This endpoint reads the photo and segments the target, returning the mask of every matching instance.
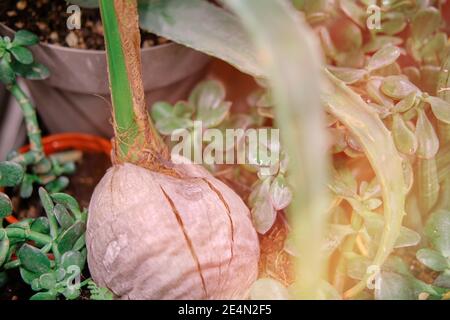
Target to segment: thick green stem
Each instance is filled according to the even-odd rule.
[[[16,82],[7,87],[8,89],[17,101],[23,113],[24,119],[26,124],[27,132],[30,144],[30,151],[27,153],[19,156],[15,159],[13,161],[20,163],[24,165],[34,164],[38,162],[43,159],[45,155],[44,155],[42,143],[41,132],[38,123],[36,112],[34,107],[27,96]]]
[[[16,238],[21,239],[33,241],[39,246],[43,246],[48,244],[52,242],[52,238],[47,235],[32,231],[28,231],[20,228],[9,228],[5,230],[8,237],[8,238],[12,239]]]
[[[152,167],[153,162],[160,158],[168,159],[168,154],[149,117],[146,106],[141,73],[140,46],[140,34],[139,30],[136,0],[100,0],[100,7],[105,33],[105,37],[112,102],[113,106],[115,137],[115,162],[129,162],[148,167]]]

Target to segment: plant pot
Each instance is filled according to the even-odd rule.
[[[111,125],[111,109],[106,55],[105,51],[73,49],[49,44],[42,43],[32,48],[36,60],[50,68],[51,77],[43,81],[26,81],[43,122],[51,133],[70,132],[80,132],[108,137],[113,136],[113,129]],[[141,50],[143,70],[144,89],[148,106],[159,100],[174,102],[187,97],[188,93],[203,75],[210,58],[203,54],[186,47],[173,43],[169,43]],[[0,34],[12,37],[15,31],[0,23]]]
[[[45,153],[48,155],[68,150],[77,150],[87,152],[103,153],[109,157],[111,152],[111,142],[103,138],[86,134],[74,133],[64,133],[62,134],[57,134],[48,136],[43,138],[42,141]],[[9,223],[15,223],[19,221],[14,216],[10,216],[5,219]],[[18,150],[20,153],[24,153],[29,150],[29,146],[25,146]],[[0,193],[2,190],[0,187]]]

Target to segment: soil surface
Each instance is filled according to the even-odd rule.
[[[82,49],[105,50],[104,46],[103,27],[101,21],[100,13],[98,9],[91,9],[81,8],[81,29],[77,30],[69,30],[67,26],[67,19],[72,15],[66,11],[69,5],[65,0],[2,0],[0,11],[0,22],[4,23],[9,27],[15,30],[25,29],[31,31],[39,36],[42,42],[57,45],[74,48]],[[154,46],[168,42],[168,40],[145,31],[141,30],[141,46],[144,48]]]
[[[105,154],[91,153],[84,153],[81,161],[77,165],[77,170],[75,174],[70,177],[70,185],[64,192],[75,197],[82,208],[87,208],[92,194],[96,186],[107,170],[112,165],[109,159]],[[8,273],[8,281],[5,287],[0,289],[0,300],[28,300],[34,293],[29,286],[24,283],[21,279],[18,270],[10,270]],[[44,215],[37,193],[37,187],[31,198],[26,200],[22,200],[11,195],[16,193],[11,190],[7,190],[8,195],[11,196],[16,214],[17,219],[30,218],[35,218]],[[89,297],[89,292],[83,291],[81,299]],[[85,278],[90,277],[87,269],[82,273]]]

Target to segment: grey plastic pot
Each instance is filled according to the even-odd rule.
[[[26,81],[40,116],[50,133],[71,132],[80,132],[108,137],[112,137],[111,111],[106,55],[105,51],[74,49],[42,43],[32,48],[36,60],[44,64],[50,69],[51,75],[46,81]],[[142,49],[143,81],[148,105],[151,106],[154,102],[162,100],[172,102],[185,98],[193,87],[203,75],[210,58],[204,54],[174,43],[170,43],[154,47]],[[0,34],[4,35],[13,36],[13,30],[0,23]]]

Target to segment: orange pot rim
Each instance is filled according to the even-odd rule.
[[[45,154],[48,155],[69,150],[76,150],[88,152],[102,153],[110,157],[112,148],[111,143],[109,140],[94,135],[79,133],[63,133],[59,134],[55,134],[44,137],[42,141]],[[18,219],[11,215],[4,219],[10,224],[17,223]],[[19,149],[19,153],[26,153],[30,148],[29,144]],[[2,191],[1,187],[0,191]]]

